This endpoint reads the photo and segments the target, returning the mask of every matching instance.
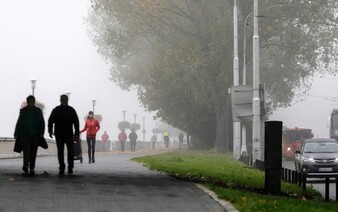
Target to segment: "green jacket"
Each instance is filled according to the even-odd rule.
[[[39,108],[35,107],[30,107],[26,106],[20,110],[20,114],[17,122],[14,135],[15,137],[20,136],[33,136],[35,135],[40,136],[44,136],[45,126],[44,118],[42,112]]]

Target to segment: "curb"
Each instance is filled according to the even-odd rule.
[[[200,184],[195,184],[197,187],[207,194],[219,204],[228,212],[239,212],[230,202],[220,199],[217,197],[217,194],[210,190],[206,187]]]

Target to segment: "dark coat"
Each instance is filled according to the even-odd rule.
[[[132,142],[136,142],[138,136],[137,135],[135,131],[132,131],[129,135],[129,140]]]
[[[41,109],[35,106],[31,107],[27,106],[20,110],[20,114],[17,122],[14,134],[15,137],[22,136],[44,136],[45,124],[43,116]]]
[[[70,106],[65,106],[61,105],[54,108],[49,118],[48,123],[48,132],[51,133],[53,132],[53,124],[54,126],[54,135],[58,137],[67,137],[75,135],[79,135],[79,120],[76,112],[75,109]]]

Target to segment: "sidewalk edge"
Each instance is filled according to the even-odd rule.
[[[206,187],[201,184],[196,184],[195,182],[195,186],[196,186],[211,197],[212,198],[226,210],[226,211],[231,212],[239,212],[230,202],[220,199],[217,196],[217,194],[210,190]]]

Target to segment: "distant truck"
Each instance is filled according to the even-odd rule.
[[[338,140],[338,109],[333,109],[329,118],[330,138],[332,138]]]
[[[282,140],[282,157],[288,160],[294,159],[296,150],[300,150],[302,142],[304,139],[308,139],[313,137],[313,134],[311,129],[305,128],[296,127],[294,128],[285,128],[283,129]]]

